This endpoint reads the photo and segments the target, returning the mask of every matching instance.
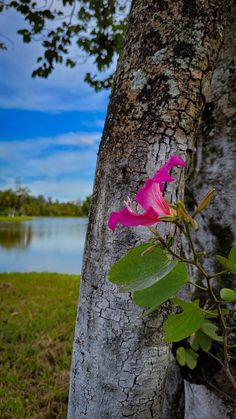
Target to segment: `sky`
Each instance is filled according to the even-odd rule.
[[[109,96],[109,91],[97,93],[82,80],[86,72],[96,70],[91,60],[73,69],[59,65],[48,79],[31,79],[31,73],[35,68],[36,60],[41,51],[40,43],[23,44],[16,32],[22,26],[19,16],[14,12],[8,12],[0,16],[1,34],[9,38],[7,51],[0,51],[0,190],[11,188],[15,188],[16,178],[20,179],[21,186],[27,186],[35,196],[42,195],[63,201],[83,199],[92,192],[97,153],[104,123]]]

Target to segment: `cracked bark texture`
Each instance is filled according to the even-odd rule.
[[[180,154],[191,164],[194,147],[195,135],[221,43],[230,10],[230,1],[212,0],[165,0],[135,0],[132,5],[126,38],[116,74],[98,158],[94,190],[85,250],[72,363],[68,415],[69,419],[107,419],[131,417],[137,419],[184,417],[177,391],[166,391],[167,397],[172,397],[172,409],[168,409],[168,403],[163,403],[164,390],[168,367],[171,358],[169,345],[162,343],[161,325],[169,309],[168,305],[148,319],[142,319],[140,309],[134,306],[127,294],[118,294],[116,289],[106,278],[110,266],[130,248],[144,240],[147,234],[144,228],[122,228],[113,233],[106,228],[109,213],[120,208],[127,196],[134,197],[138,189],[171,154]],[[175,170],[176,182],[169,185],[166,192],[171,200],[183,197],[185,182],[182,170]],[[177,372],[176,380],[181,380]]]
[[[202,215],[199,221],[200,229],[196,235],[195,242],[199,249],[207,249],[208,255],[221,254],[227,257],[230,249],[236,240],[236,227],[235,223],[236,207],[236,178],[235,174],[236,164],[236,149],[235,145],[236,133],[236,28],[235,24],[236,12],[236,6],[232,10],[231,18],[225,32],[224,42],[221,48],[207,96],[201,124],[197,133],[196,146],[196,155],[190,182],[188,182],[187,201],[190,206],[207,192],[210,188],[215,187],[217,191],[214,201]],[[215,373],[209,372],[205,366],[204,374],[206,379],[205,386],[185,383],[186,397],[186,408],[185,415],[186,419],[196,419],[200,417],[207,419],[215,419],[236,418],[236,405],[226,398],[224,394],[229,392],[229,387],[222,372],[216,364]],[[233,286],[234,276],[227,276],[222,279],[220,286]],[[208,270],[216,269],[220,271],[221,267],[208,262],[207,266]],[[232,360],[231,364],[232,372],[236,373],[236,362]],[[208,383],[213,385],[221,391],[212,391]],[[232,326],[236,325],[236,318],[231,318]],[[230,395],[235,399],[235,391]],[[202,382],[204,384],[204,376]]]

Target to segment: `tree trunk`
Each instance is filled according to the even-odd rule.
[[[212,205],[211,204],[199,219],[200,229],[197,233],[196,244],[200,249],[207,249],[209,255],[221,254],[227,257],[236,237],[236,226],[235,222],[236,208],[236,149],[235,145],[236,131],[236,30],[235,22],[236,7],[232,11],[232,16],[225,32],[224,42],[222,46],[207,97],[202,120],[197,135],[197,150],[192,178],[189,186],[187,195],[189,204],[192,204],[214,186],[217,190],[217,194]],[[205,365],[201,385],[186,383],[186,410],[185,415],[186,419],[196,419],[200,417],[207,419],[213,419],[236,418],[236,406],[226,395],[229,391],[228,384],[225,380],[223,372],[216,366],[216,374],[209,373]],[[232,282],[236,277],[227,275],[222,280],[223,284],[232,288]],[[207,269],[221,270],[222,268],[216,264],[208,263]],[[232,360],[232,370],[236,373],[236,362]],[[236,319],[232,319],[232,324],[236,326]],[[232,398],[236,397],[234,392]]]
[[[106,228],[109,213],[120,208],[127,196],[133,197],[146,178],[151,177],[156,169],[167,160],[169,154],[180,154],[190,163],[194,148],[194,140],[208,85],[212,75],[227,19],[230,1],[212,0],[176,0],[135,0],[132,6],[126,38],[115,79],[99,154],[85,251],[72,363],[68,419],[105,419],[130,417],[137,419],[183,417],[183,411],[179,403],[179,386],[167,392],[172,399],[172,413],[163,399],[167,370],[171,358],[169,346],[162,342],[161,326],[169,307],[159,309],[158,314],[146,319],[140,317],[141,310],[133,305],[128,294],[118,294],[116,288],[106,280],[109,267],[129,249],[147,237],[146,229],[142,228],[122,228],[113,233]],[[168,186],[169,197],[173,200],[183,197],[185,181],[179,169],[176,176],[177,181]],[[178,372],[175,381],[180,379]]]

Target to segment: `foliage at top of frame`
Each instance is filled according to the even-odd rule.
[[[99,74],[100,73],[108,70],[121,48],[127,23],[127,16],[130,4],[130,1],[118,0],[61,0],[56,2],[49,2],[46,0],[44,4],[41,2],[33,0],[14,0],[10,1],[0,1],[0,12],[5,12],[12,9],[22,15],[25,21],[25,27],[21,28],[17,31],[24,43],[29,43],[35,40],[40,41],[43,48],[43,54],[37,58],[38,67],[33,71],[32,76],[47,78],[53,71],[56,64],[63,63],[68,67],[73,68],[78,64],[84,63],[89,57],[93,57]],[[100,77],[96,74],[86,73],[85,80],[97,91],[104,89],[110,88],[112,84],[113,73]],[[0,39],[0,49],[7,49],[6,34],[3,34],[3,40]]]

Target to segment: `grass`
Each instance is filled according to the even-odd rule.
[[[1,378],[0,391],[0,419],[51,419],[55,418],[59,419],[66,418],[69,378],[69,373],[76,312],[76,304],[78,293],[79,276],[71,275],[44,273],[12,273],[8,274],[0,274],[1,309],[0,316],[1,325],[0,332],[0,374]]]
[[[4,216],[0,216],[0,222],[15,222],[28,221],[32,219],[32,217],[28,216],[16,216],[12,217]]]

